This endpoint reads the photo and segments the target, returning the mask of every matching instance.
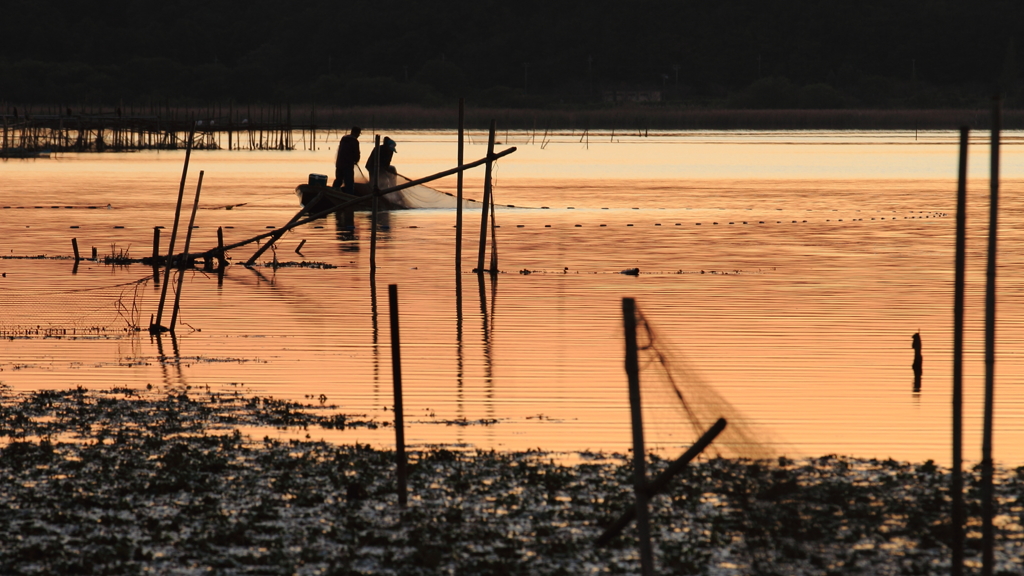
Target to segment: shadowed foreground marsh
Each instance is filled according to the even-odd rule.
[[[636,573],[639,569],[632,529],[602,550],[592,544],[601,531],[631,500],[630,468],[624,455],[473,452],[431,448],[412,453],[409,506],[403,510],[396,504],[392,452],[306,440],[258,440],[239,431],[265,429],[274,436],[285,426],[298,438],[317,429],[388,425],[335,414],[336,410],[233,393],[185,392],[163,395],[120,388],[98,393],[80,389],[16,394],[0,388],[0,432],[5,439],[0,458],[0,571],[9,574],[56,573],[103,574],[147,572],[249,574],[547,574]],[[782,458],[769,464],[714,459],[689,467],[664,495],[653,500],[653,529],[658,567],[667,572],[683,574],[936,574],[948,572],[947,472],[932,465],[826,456],[799,462]],[[998,485],[997,562],[1004,575],[1021,571],[1021,503],[1023,468],[1004,474]],[[968,560],[976,558],[978,540],[976,478],[968,473]],[[652,474],[664,468],[668,462],[652,456]]]

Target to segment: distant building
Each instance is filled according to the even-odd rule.
[[[607,90],[603,92],[603,101],[608,103],[625,102],[662,102],[662,91],[658,90]]]

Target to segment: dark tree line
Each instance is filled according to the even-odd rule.
[[[263,0],[108,0],[99,4],[66,0],[0,0],[4,24],[0,39],[0,101],[41,103],[192,102],[318,102],[331,105],[446,104],[462,94],[480,104],[520,107],[599,104],[611,90],[658,90],[666,103],[754,108],[926,108],[978,106],[998,87],[1012,98],[1017,92],[1021,62],[1015,57],[1024,16],[1024,3],[998,0],[522,0],[510,2],[491,0],[313,0],[297,3]]]

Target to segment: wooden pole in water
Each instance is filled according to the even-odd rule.
[[[388,288],[389,296],[392,360],[394,391],[394,423],[396,439],[397,490],[399,506],[405,507],[407,502],[406,459],[404,436],[404,414],[401,369],[399,321],[397,286],[391,283]]]
[[[159,256],[160,232],[160,227],[156,226],[154,227],[153,238],[152,257],[154,264]]]
[[[680,472],[709,445],[727,427],[727,421],[723,418],[719,418],[714,425],[703,434],[687,451],[674,461],[652,481],[647,486],[647,493],[652,497],[661,492],[672,478]],[[595,543],[598,546],[603,546],[622,531],[636,516],[636,507],[631,507],[626,509],[618,519],[602,533]]]
[[[997,95],[993,98],[990,157],[990,212],[986,294],[985,329],[985,388],[981,485],[982,527],[982,576],[992,576],[994,568],[994,499],[993,495],[994,465],[992,458],[994,397],[995,344],[996,306],[996,277],[999,176],[999,156],[1001,121],[1001,98]]]
[[[218,260],[218,265],[221,269],[226,265],[226,261],[224,249],[223,227],[219,226],[217,230],[218,246],[217,258]]]
[[[462,242],[463,208],[463,190],[464,174],[460,171],[457,176],[456,234],[455,255],[455,268],[457,277],[461,274]],[[457,165],[462,166],[464,159],[464,98],[459,98],[458,132],[457,157]]]
[[[478,273],[484,273],[484,259],[486,250],[487,230],[491,190],[491,177],[493,161],[493,153],[495,141],[496,124],[496,120],[492,119],[490,124],[485,172],[484,189],[484,196],[482,204],[482,214],[477,268],[474,270]]]
[[[644,576],[654,576],[653,555],[650,539],[647,484],[645,469],[645,451],[640,390],[638,352],[636,336],[636,316],[635,299],[623,297],[622,306],[625,342],[625,368],[628,380],[632,427],[634,482],[637,524],[641,561],[641,571]]]
[[[166,299],[170,271],[172,264],[172,258],[174,254],[174,246],[178,228],[183,197],[195,128],[194,122],[193,124],[186,145],[186,153],[183,168],[172,231],[169,241],[168,255],[166,263],[165,279],[162,289],[155,323],[150,326],[150,333],[159,333],[162,328],[161,321]]]
[[[372,175],[372,187],[373,193],[371,213],[370,261],[370,268],[371,274],[375,273],[376,267],[376,243],[377,231],[379,180],[379,161],[380,135],[375,135],[373,155],[375,159],[374,171]]]
[[[72,238],[72,246],[74,254],[74,258],[76,263],[81,260],[80,255],[77,238]]]
[[[270,239],[265,243],[249,258],[244,265],[248,267],[253,265],[259,257],[268,249],[286,232],[295,226],[302,216],[305,211],[300,209],[285,226],[272,232],[258,236],[248,241],[269,237]],[[322,194],[318,194],[312,202],[315,206]],[[233,244],[229,248],[237,247],[249,242],[245,242]],[[225,247],[220,247],[217,249],[223,251]]]
[[[491,235],[491,254],[489,266],[489,270],[492,275],[496,275],[498,272],[498,251],[496,241],[496,220],[493,189],[490,195],[490,205]]]
[[[169,328],[171,334],[174,334],[175,328],[183,285],[184,270],[188,265],[189,257],[188,253],[192,231],[199,201],[204,171],[200,171],[193,207],[189,221],[183,253],[183,260],[179,268],[178,279],[178,285],[172,310],[172,315]]]
[[[951,520],[952,525],[951,544],[951,576],[962,576],[964,564],[964,518],[962,460],[962,379],[965,277],[966,225],[966,189],[969,129],[963,126],[960,131],[959,168],[956,225],[954,310],[953,358],[952,425],[953,434],[952,445],[951,496],[952,503]]]

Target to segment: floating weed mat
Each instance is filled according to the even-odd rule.
[[[0,288],[0,338],[79,337],[117,337],[138,332],[146,285],[152,278],[147,277],[135,281],[108,286],[84,289],[51,291],[36,288],[24,289]]]
[[[154,391],[117,387],[101,392],[88,390],[82,387],[65,390],[45,390],[22,394],[13,394],[0,383],[0,438],[7,437],[11,440],[64,438],[73,441],[103,440],[108,438],[156,435],[167,437],[178,435],[222,433],[241,426],[291,429],[315,427],[338,429],[357,427],[377,428],[388,424],[337,413],[337,406],[323,403],[315,405],[245,394],[241,391],[217,391],[186,388],[161,394]]]
[[[329,263],[314,261],[288,261],[282,262],[274,260],[270,262],[265,262],[257,265],[268,268],[278,269],[279,268],[300,268],[323,269],[336,269],[337,266]]]
[[[0,574],[114,574],[150,572],[172,574],[553,574],[639,573],[633,530],[629,529],[601,550],[592,544],[605,525],[633,500],[629,464],[623,455],[581,454],[581,464],[563,465],[544,452],[460,452],[438,447],[411,453],[408,508],[396,506],[393,451],[306,441],[255,440],[231,429],[238,423],[293,426],[316,422],[313,407],[258,398],[187,391],[158,398],[120,387],[101,394],[78,389],[14,395],[0,388],[0,432],[7,441],[0,449]],[[717,459],[690,465],[651,506],[656,565],[663,574],[895,575],[948,573],[948,472],[933,465],[827,457],[796,462],[782,458],[771,468],[745,460]],[[1002,574],[1022,573],[1021,523],[1024,467],[1003,476],[997,486],[997,564]],[[968,560],[979,559],[977,474],[967,474],[970,523]],[[668,461],[651,457],[652,473],[663,471]],[[55,441],[57,434],[74,434],[77,441]]]

